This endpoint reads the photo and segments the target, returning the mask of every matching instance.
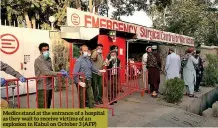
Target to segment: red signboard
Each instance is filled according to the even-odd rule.
[[[113,20],[109,18],[101,16],[96,15],[88,12],[84,12],[76,9],[68,8],[67,13],[67,20],[68,26],[77,26],[95,28],[105,28],[111,30],[121,31],[129,33],[133,33],[136,34],[138,39],[143,39],[151,41],[163,42],[175,44],[192,45],[193,47],[194,43],[194,38],[182,35],[154,29],[143,26],[130,23],[128,23],[121,21]]]
[[[14,35],[10,34],[4,34],[0,36],[1,42],[1,52],[2,52],[6,54],[14,54],[19,48],[19,42],[18,40]]]

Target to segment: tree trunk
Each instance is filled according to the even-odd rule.
[[[216,27],[216,23],[214,23],[214,27],[217,40],[218,40],[218,32]]]
[[[214,26],[216,37],[218,41],[218,34],[216,22],[217,20],[216,16],[215,17]],[[214,11],[214,15],[216,15],[216,13]]]
[[[36,29],[36,21],[35,17],[32,17],[31,20],[33,30],[34,29]]]
[[[31,21],[30,20],[27,12],[24,12],[25,19],[27,26],[27,28],[32,28]]]
[[[93,0],[89,0],[89,10],[91,14],[92,12],[93,6],[92,2],[93,4]]]
[[[13,21],[9,20],[9,26],[11,26],[11,22]]]
[[[76,0],[76,9],[80,9],[81,11],[81,1],[80,0]]]

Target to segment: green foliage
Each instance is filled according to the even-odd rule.
[[[112,5],[112,6],[117,10],[113,11],[112,17],[115,19],[119,19],[120,16],[125,15],[134,15],[132,14],[136,11],[140,11],[142,10],[146,12],[149,12],[151,8],[151,7],[149,6],[154,5],[157,7],[158,11],[160,11],[164,10],[164,8],[172,4],[172,0],[110,0],[110,1]]]
[[[13,21],[16,21],[19,27],[20,26],[25,27],[27,24],[27,27],[31,27],[33,26],[28,26],[28,21],[32,24],[35,24],[30,20],[32,19],[36,19],[37,24],[43,29],[50,29],[49,15],[50,16],[55,16],[56,18],[55,27],[58,28],[62,25],[65,25],[66,21],[66,10],[67,6],[71,6],[77,8],[75,4],[76,2],[81,0],[2,0],[1,3],[1,11],[4,12],[1,19],[6,19],[9,23],[10,26]]]
[[[164,94],[166,101],[170,103],[174,103],[178,102],[182,99],[183,95],[183,91],[184,91],[185,84],[183,80],[179,78],[173,78],[175,79],[170,79],[165,82],[165,85],[166,89],[164,93]]]
[[[210,9],[208,8],[216,7],[216,3],[207,2],[203,2],[198,0],[187,0],[185,1],[181,0],[177,0],[179,1],[174,1],[171,5],[164,9],[167,9],[156,14],[156,18],[154,20],[153,18],[155,28],[160,29],[171,32],[185,35],[190,36],[195,38],[196,45],[203,44],[203,43],[207,45],[218,45],[218,30],[217,32],[218,26],[217,13],[217,9]]]
[[[208,54],[207,56],[207,60],[208,64],[204,71],[203,82],[204,84],[202,85],[207,86],[216,86],[214,85],[218,84],[218,59],[217,55]]]
[[[77,45],[73,45],[73,56],[74,58],[78,58],[80,55],[80,51],[79,53],[80,50],[78,46]]]

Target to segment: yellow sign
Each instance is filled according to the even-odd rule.
[[[83,127],[92,128],[107,128],[108,126],[108,111],[105,109],[15,109],[1,109],[1,127],[4,128],[56,128],[73,128],[71,127],[80,128],[85,128]]]

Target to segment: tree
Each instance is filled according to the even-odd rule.
[[[136,11],[142,11],[140,10],[147,12],[151,9],[151,6],[155,5],[158,11],[160,11],[165,10],[170,4],[171,6],[171,4],[173,0],[118,0],[120,1],[116,0],[111,0],[112,6],[115,7],[116,11],[113,12],[113,17],[116,19],[123,15],[127,15],[127,16],[131,15]]]
[[[32,1],[26,0],[2,0],[1,8],[6,9],[7,16],[7,20],[8,20],[10,26],[12,19],[17,19],[19,25],[24,25],[22,24],[24,21],[28,28],[35,28],[36,26],[36,19],[38,19],[40,18],[40,14],[46,14],[50,10],[49,6],[54,6],[55,2],[52,0],[40,0],[42,1],[36,0]]]
[[[168,7],[168,9],[166,15],[166,25],[165,25],[161,22],[163,18],[162,13],[164,12],[158,12],[158,17],[155,18],[153,23],[155,28],[164,30],[193,37],[195,38],[196,45],[199,45],[203,43],[209,45],[213,45],[211,44],[217,45],[217,41],[216,41],[218,38],[216,38],[217,23],[218,23],[216,19],[217,15],[216,15],[210,11],[208,11],[209,6],[204,2],[197,0],[187,0],[185,1],[179,0],[175,1],[174,1],[172,5]]]
[[[50,29],[49,15],[50,16],[54,15],[55,16],[57,20],[54,27],[58,28],[62,25],[65,25],[66,21],[66,9],[67,7],[82,8],[82,1],[80,0],[30,0],[2,0],[1,7],[1,11],[5,12],[5,16],[4,14],[2,18],[6,18],[10,26],[13,21],[15,21],[20,26],[22,26],[30,28],[35,28],[36,26],[36,22],[39,24],[41,28],[46,29]]]

